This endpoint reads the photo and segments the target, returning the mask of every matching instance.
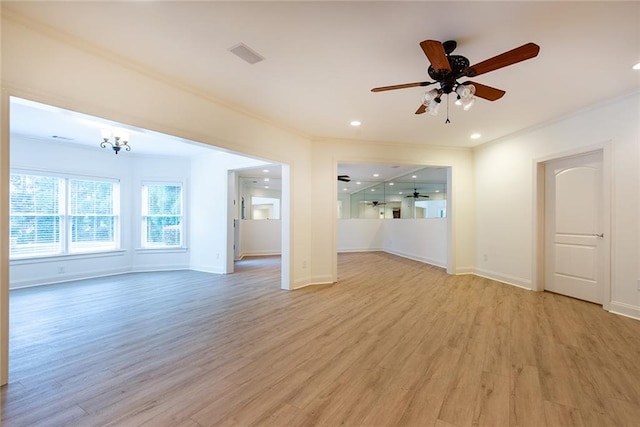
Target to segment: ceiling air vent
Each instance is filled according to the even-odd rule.
[[[263,61],[265,58],[247,46],[243,42],[238,44],[228,49],[229,51],[250,64],[254,64],[258,62]]]

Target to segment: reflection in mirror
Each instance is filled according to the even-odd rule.
[[[240,219],[247,220],[280,219],[281,193],[281,165],[270,164],[258,167],[238,170],[238,179],[240,204],[239,208],[239,215]]]
[[[446,200],[447,196],[447,167],[418,167],[404,166],[396,176],[391,170],[385,176],[378,174],[383,180],[357,180],[366,175],[371,175],[370,170],[384,170],[390,166],[378,165],[368,165],[340,164],[338,170],[340,175],[349,175],[350,181],[338,181],[338,219],[372,219],[377,218],[388,219],[445,218],[447,214]],[[390,168],[401,169],[397,165]],[[367,173],[361,172],[366,168]]]

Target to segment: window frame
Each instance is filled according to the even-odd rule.
[[[186,211],[187,206],[186,201],[186,182],[179,180],[168,180],[149,179],[141,181],[140,190],[140,219],[139,223],[140,227],[140,251],[160,252],[165,251],[182,251],[187,249],[187,227],[186,220],[187,216]],[[147,225],[148,218],[152,216],[148,214],[148,188],[151,186],[175,186],[180,187],[180,215],[154,215],[156,217],[179,217],[179,226],[180,244],[176,245],[158,244],[152,244],[148,242]]]

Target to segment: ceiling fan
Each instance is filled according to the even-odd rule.
[[[430,198],[430,196],[428,195],[422,194],[418,192],[416,188],[414,188],[414,192],[410,195],[405,196],[405,198],[413,198],[417,200],[418,199],[425,198],[423,199]]]
[[[370,201],[372,202],[366,202],[365,201],[366,205],[376,207],[386,205],[386,203],[384,202],[374,201]]]
[[[506,91],[470,81],[459,82],[457,80],[465,77],[472,78],[537,56],[540,48],[536,43],[528,43],[473,65],[464,56],[451,54],[457,46],[457,42],[452,40],[441,42],[434,40],[425,40],[420,43],[421,48],[431,64],[426,71],[434,81],[427,81],[372,88],[372,92],[377,92],[414,87],[423,87],[439,83],[439,88],[431,89],[424,94],[423,102],[414,114],[420,114],[428,112],[432,115],[437,115],[442,96],[456,93],[456,104],[462,105],[464,110],[468,110],[473,104],[475,96],[491,101],[499,99],[504,95]],[[445,123],[449,123],[448,116]]]
[[[346,182],[350,182],[351,180],[349,175],[338,175],[337,178],[338,181]]]

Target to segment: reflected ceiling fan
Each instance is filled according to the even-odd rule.
[[[456,97],[456,104],[460,105],[467,111],[473,104],[476,96],[491,101],[499,99],[504,95],[505,91],[472,81],[458,82],[462,78],[473,78],[482,74],[515,64],[522,61],[530,59],[538,55],[540,47],[534,43],[528,43],[473,65],[469,61],[465,56],[451,54],[457,48],[457,42],[452,40],[441,42],[434,40],[426,40],[419,43],[430,64],[426,72],[435,81],[427,81],[372,88],[372,92],[377,92],[414,87],[421,87],[437,84],[440,86],[425,92],[422,103],[414,114],[421,114],[427,112],[433,115],[437,115],[442,96],[454,93]],[[450,122],[447,116],[446,124]]]
[[[350,176],[348,175],[338,175],[337,178],[338,181],[346,182],[350,182],[351,180]]]
[[[365,201],[366,205],[376,207],[382,206],[387,204],[384,202],[374,201],[370,201],[372,202],[366,202]]]
[[[413,198],[417,200],[418,199],[426,199],[431,197],[428,195],[422,194],[418,192],[417,188],[414,188],[414,192],[410,195],[405,196],[405,198]]]

